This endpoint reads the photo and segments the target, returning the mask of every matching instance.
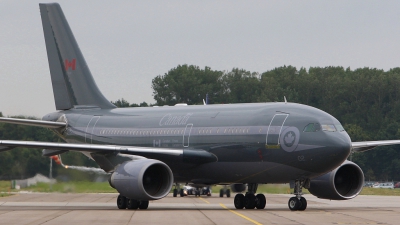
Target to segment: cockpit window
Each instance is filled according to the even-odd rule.
[[[320,125],[317,123],[311,123],[309,124],[305,127],[303,131],[306,132],[315,132],[320,130]]]
[[[345,130],[342,125],[338,124],[335,125],[335,126],[338,131],[340,132],[345,131]]]
[[[322,124],[321,126],[323,131],[334,132],[336,131],[336,129],[334,125],[332,124]]]

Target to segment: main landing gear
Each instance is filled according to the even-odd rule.
[[[173,190],[173,197],[177,197],[177,196],[179,192],[180,197],[184,197],[184,191],[181,187],[180,189],[180,185],[177,183],[175,183],[175,188]]]
[[[296,180],[295,182],[294,191],[295,197],[291,197],[288,202],[288,206],[291,211],[304,211],[307,207],[307,202],[305,198],[301,196],[303,195],[302,190],[303,187],[309,187],[309,181],[308,179],[306,180]]]
[[[149,201],[140,201],[132,199],[129,199],[121,195],[119,195],[117,199],[117,205],[119,209],[140,209],[147,209],[149,204]]]
[[[248,186],[248,191],[245,195],[241,194],[237,194],[234,199],[234,204],[236,209],[244,209],[242,208],[249,209],[253,209],[255,208],[260,209],[264,209],[266,204],[266,199],[264,195],[263,194],[259,194],[255,195],[256,192],[258,187],[258,184],[254,183],[249,183]]]
[[[231,197],[231,195],[230,188],[229,190],[226,186],[226,184],[223,189],[220,189],[219,197],[224,197],[225,194],[226,196],[227,197]]]

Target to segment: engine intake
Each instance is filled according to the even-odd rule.
[[[173,175],[171,169],[164,163],[160,161],[151,159],[141,159],[139,160],[127,161],[118,166],[115,171],[111,176],[110,183],[120,194],[128,198],[138,200],[155,200],[160,199],[168,195],[173,184]]]
[[[309,189],[310,193],[318,197],[318,198],[336,200],[346,200],[351,199],[357,196],[361,191],[363,187],[364,179],[364,175],[361,169],[358,165],[354,163],[349,161],[345,161],[344,163],[334,170],[328,173],[318,177],[311,179]]]

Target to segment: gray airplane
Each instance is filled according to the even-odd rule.
[[[237,209],[264,209],[266,202],[265,195],[256,193],[258,184],[271,183],[294,183],[294,196],[288,200],[289,210],[306,210],[307,202],[302,195],[302,188],[308,189],[311,194],[323,199],[342,200],[352,199],[359,194],[363,186],[364,176],[362,170],[354,163],[346,160],[351,152],[365,151],[381,145],[400,144],[400,140],[365,142],[353,142],[338,120],[324,111],[305,105],[286,102],[188,106],[183,104],[172,106],[118,109],[105,98],[96,85],[59,4],[55,3],[40,4],[40,9],[56,108],[58,111],[45,115],[41,121],[9,118],[1,118],[0,122],[44,127],[49,128],[66,142],[59,143],[5,140],[0,141],[0,151],[4,151],[17,147],[42,148],[44,156],[56,155],[69,151],[79,151],[95,161],[104,171],[111,174],[109,184],[120,193],[117,199],[118,209],[147,209],[150,200],[158,200],[168,195],[174,183],[192,183],[206,186],[210,185],[247,184],[247,194],[237,194],[234,199],[234,204]]]

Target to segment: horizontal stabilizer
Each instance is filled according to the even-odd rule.
[[[34,148],[38,148],[45,149],[43,153],[48,156],[55,152],[54,150],[58,150],[58,152],[67,151],[77,151],[94,153],[103,154],[114,153],[118,153],[141,156],[146,157],[152,157],[157,158],[161,156],[181,157],[184,162],[196,164],[200,164],[204,163],[215,162],[219,159],[214,155],[206,151],[202,150],[184,150],[181,148],[156,148],[146,147],[126,146],[110,145],[88,144],[62,143],[46,142],[24,141],[4,140],[0,140],[0,148],[5,147],[10,148],[17,147]]]
[[[179,156],[183,154],[183,149],[173,149],[140,147],[128,146],[107,145],[89,144],[60,143],[50,142],[21,141],[7,140],[0,140],[0,147],[6,146],[7,147],[18,147],[35,148],[39,148],[49,150],[62,150],[81,151],[95,153],[107,153],[116,152],[120,153],[136,155],[151,154],[159,154],[172,155]]]
[[[66,123],[62,122],[56,122],[48,121],[36,120],[22,119],[10,118],[0,117],[0,122],[12,124],[26,125],[31,126],[35,126],[49,128],[57,129],[58,128],[64,128],[66,125]]]

